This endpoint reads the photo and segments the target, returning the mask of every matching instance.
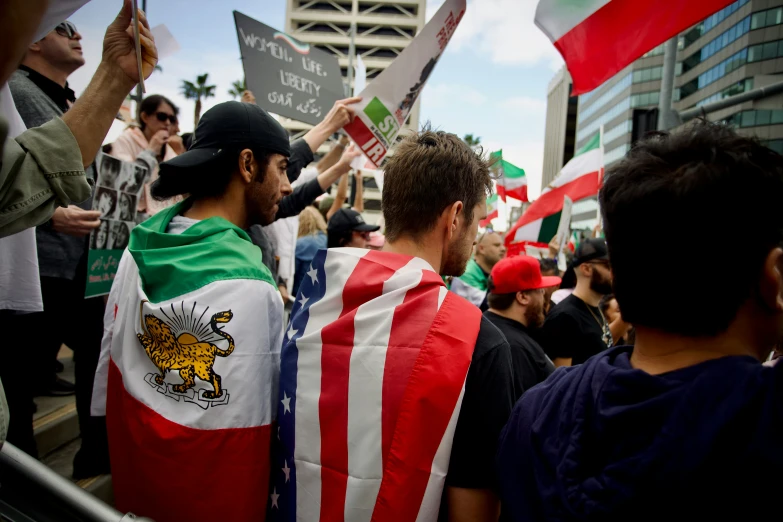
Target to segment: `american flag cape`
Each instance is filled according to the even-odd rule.
[[[477,308],[446,289],[440,277],[425,260],[402,255],[349,248],[320,250],[303,280],[283,343],[277,417],[279,426],[275,437],[268,514],[268,520],[412,522],[437,519],[465,382],[482,316]]]

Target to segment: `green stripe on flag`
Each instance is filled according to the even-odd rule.
[[[561,211],[545,217],[544,217],[540,228],[538,241],[547,244],[551,241],[556,234],[558,229],[561,215]]]
[[[503,159],[501,150],[490,153],[490,160],[493,164],[492,168],[493,172],[499,171],[504,177],[511,178],[518,178],[525,177],[525,171],[522,169]]]
[[[578,156],[591,150],[596,149],[600,147],[600,130],[598,130],[589,141],[574,154],[574,156]]]

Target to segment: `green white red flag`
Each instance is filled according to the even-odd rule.
[[[661,2],[650,0],[539,0],[534,22],[550,39],[563,57],[573,80],[572,96],[592,91],[633,61],[660,44],[726,6],[735,0],[688,0]]]
[[[513,198],[524,202],[528,202],[527,189],[527,178],[524,170],[503,159],[502,150],[490,154],[490,159],[494,160],[493,167],[493,171],[497,177],[496,185],[498,194],[501,200],[505,202],[507,197]]]
[[[532,203],[506,235],[506,243],[511,252],[513,243],[520,247],[527,243],[534,243],[545,248],[557,232],[565,195],[575,202],[598,193],[603,173],[603,152],[600,130],[577,153],[562,169],[557,178],[543,190],[541,196]]]
[[[487,210],[487,217],[479,222],[480,227],[487,227],[491,221],[499,216],[499,205],[498,201],[499,199],[498,194],[493,194],[486,200]]]

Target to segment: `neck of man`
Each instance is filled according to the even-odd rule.
[[[406,236],[391,242],[387,240],[382,249],[383,252],[387,252],[411,256],[420,258],[428,262],[436,272],[440,273],[442,265],[443,253],[441,249],[435,246],[435,241],[417,241],[410,237]]]
[[[590,282],[589,278],[579,278],[573,294],[574,295],[589,305],[597,308],[603,296],[594,291],[590,287]]]
[[[489,311],[495,314],[503,317],[517,322],[521,324],[526,327],[528,326],[525,316],[524,309],[519,309],[512,305],[508,309],[504,310],[500,310],[489,307]]]
[[[636,326],[636,339],[631,358],[631,363],[633,367],[654,375],[660,374],[692,366],[711,360],[729,356],[750,356],[760,361],[766,358],[773,347],[764,341],[758,329],[758,313],[755,320],[751,315],[740,313],[727,330],[715,336],[691,337],[642,326]]]
[[[64,88],[67,83],[67,79],[73,71],[71,70],[63,70],[52,64],[40,59],[35,55],[25,57],[25,59],[21,64],[33,70]]]
[[[493,266],[488,263],[484,256],[480,255],[477,254],[474,258],[476,262],[484,272],[488,274],[491,273]]]
[[[202,220],[214,217],[220,217],[225,219],[240,228],[245,229],[249,226],[247,212],[244,204],[242,204],[242,199],[238,199],[233,193],[230,185],[225,194],[219,197],[198,199],[193,202],[189,209],[184,212],[183,216],[191,219]]]

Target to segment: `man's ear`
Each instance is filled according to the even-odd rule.
[[[39,52],[41,51],[40,40],[38,42],[34,42],[28,46],[28,53],[32,51],[35,52]]]
[[[460,227],[460,220],[464,219],[463,208],[463,204],[461,201],[457,201],[445,209],[442,214],[442,219],[444,219],[448,228],[447,239],[451,240],[456,234]]]
[[[771,250],[768,254],[765,260],[759,284],[759,292],[762,302],[771,310],[777,312],[783,312],[783,250],[779,247]]]
[[[528,293],[519,291],[521,292],[516,292],[516,300],[519,304],[523,306],[527,306],[530,302],[530,297]]]
[[[248,184],[253,181],[255,175],[253,171],[253,152],[249,149],[244,149],[239,153],[238,160],[238,167],[239,173],[244,182]]]

